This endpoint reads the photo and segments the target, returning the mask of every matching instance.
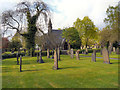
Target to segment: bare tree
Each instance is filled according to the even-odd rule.
[[[42,33],[42,37],[40,33],[40,35],[38,34],[36,38],[36,43],[42,47],[46,47],[48,49],[54,49],[54,65],[53,69],[56,69],[54,70],[58,69],[58,60],[60,60],[60,48],[63,44],[64,40],[62,37],[58,36],[58,33],[49,32],[50,31],[52,31],[52,26],[51,19],[49,19],[48,27],[48,34],[47,34],[43,32]]]
[[[44,17],[44,22],[47,22],[49,14],[49,9],[47,5],[48,4],[46,4],[42,1],[38,1],[32,2],[24,1],[26,2],[21,2],[18,4],[17,5],[15,10],[9,10],[2,13],[2,24],[12,30],[15,30],[26,39],[26,47],[30,53],[30,51],[32,52],[32,56],[33,56],[35,47],[35,35],[38,30],[37,24],[38,24],[38,22],[42,16],[42,20]],[[42,31],[43,33],[43,29],[42,28],[38,28],[41,29],[38,31]],[[23,29],[24,31],[23,27],[25,27],[26,25],[26,29],[24,32]]]

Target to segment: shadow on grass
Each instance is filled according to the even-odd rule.
[[[44,69],[37,69],[35,70],[22,70],[22,72],[31,72],[36,71],[34,72],[38,71],[46,70]]]
[[[72,69],[79,68],[81,67],[64,67],[62,68],[58,68],[58,70],[67,69]]]

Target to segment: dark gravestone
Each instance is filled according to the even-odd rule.
[[[96,50],[93,50],[92,57],[92,61],[95,62],[96,62]]]
[[[102,52],[104,63],[109,64],[110,64],[109,55],[108,50],[104,47],[102,50]]]
[[[48,50],[47,48],[47,58],[50,58],[49,48]]]
[[[54,59],[54,50],[52,50],[52,55],[51,59]]]
[[[24,49],[24,53],[26,54],[26,49]]]
[[[19,58],[18,53],[16,53],[17,61],[17,65],[19,65]]]
[[[116,49],[116,54],[120,54],[119,48]]]
[[[74,58],[74,52],[72,48],[70,52],[71,54],[71,58]]]
[[[11,53],[14,53],[14,51],[13,49]]]
[[[20,54],[20,72],[22,72],[22,56]]]
[[[54,63],[53,70],[57,70],[58,68],[58,58],[57,49],[55,49],[54,54]]]
[[[76,59],[79,60],[80,60],[79,53],[81,51],[77,50],[76,53]]]
[[[45,63],[44,62],[42,58],[42,50],[40,48],[39,57],[39,61],[37,62],[41,63]]]
[[[37,63],[39,60],[39,53],[37,53]]]
[[[58,60],[60,61],[60,48],[58,46],[58,54],[57,52],[58,56]]]
[[[84,54],[84,51],[82,51],[82,54]]]

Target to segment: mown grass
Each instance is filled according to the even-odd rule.
[[[114,52],[113,51],[110,55],[109,53],[109,57],[112,58],[120,58],[120,53],[119,55]],[[92,53],[87,53],[89,54],[80,54],[80,56],[92,56]],[[96,54],[96,57],[103,57],[98,51]]]
[[[97,59],[97,62],[91,62],[91,58],[89,57],[80,57],[80,60],[76,60],[76,58],[72,59],[67,55],[61,55],[61,61],[59,61],[59,70],[52,70],[54,63],[53,59],[49,59],[44,56],[43,59],[45,63],[40,64],[36,62],[37,58],[36,57],[30,58],[32,57],[23,57],[23,63],[22,68],[23,72],[19,72],[19,65],[16,65],[16,58],[6,59],[5,58],[2,62],[2,87],[5,88],[117,88],[118,86],[118,60],[111,60],[111,63],[113,64],[105,64],[102,59]]]

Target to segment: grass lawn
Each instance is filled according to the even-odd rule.
[[[118,56],[116,53],[112,52],[109,56],[111,58],[120,58],[120,53]],[[92,56],[92,53],[87,53],[89,54],[80,54],[80,56]],[[96,52],[96,57],[102,57],[102,55],[98,52],[97,54]]]
[[[80,60],[76,60],[75,56],[74,59],[71,59],[70,56],[65,55],[61,55],[61,61],[59,61],[59,70],[52,70],[54,63],[53,59],[47,59],[45,55],[45,57],[43,57],[43,59],[45,63],[40,64],[36,62],[37,58],[36,57],[30,58],[32,57],[23,57],[23,63],[22,68],[23,72],[19,72],[19,65],[16,65],[16,58],[4,59],[2,62],[2,88],[117,88],[118,86],[118,60],[110,60],[112,61],[110,62],[114,64],[104,64],[102,59],[97,58],[97,62],[91,62],[91,58],[89,57],[81,57]]]

